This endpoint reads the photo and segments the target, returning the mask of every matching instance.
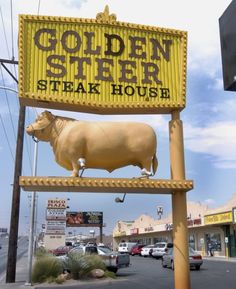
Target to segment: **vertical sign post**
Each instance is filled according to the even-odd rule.
[[[187,235],[188,237],[187,226],[187,213],[186,196],[186,192],[179,192],[177,191],[172,194],[173,227],[174,256],[175,264],[174,262],[175,269],[174,273],[175,277],[175,289],[189,289],[190,287],[189,257]],[[183,140],[183,131],[182,122],[180,119],[180,115],[178,111],[174,111],[172,114],[172,119],[169,125],[170,147],[171,173],[172,179],[184,180],[185,178],[184,151]]]

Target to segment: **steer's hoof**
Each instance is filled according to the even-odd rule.
[[[73,173],[72,172],[71,177],[79,177],[78,173]]]
[[[141,170],[141,175],[147,177],[149,177],[153,175],[152,173],[144,168]]]

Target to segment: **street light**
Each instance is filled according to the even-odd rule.
[[[157,213],[159,217],[159,221],[160,220],[163,214],[163,206],[157,206]]]
[[[115,202],[119,203],[123,203],[125,199],[126,193],[124,194],[122,199],[118,197],[115,199]]]

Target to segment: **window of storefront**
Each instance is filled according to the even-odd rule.
[[[168,238],[166,237],[161,236],[159,237],[155,237],[153,240],[154,244],[160,242],[167,242],[168,240]]]
[[[195,237],[192,233],[190,236],[189,234],[189,247],[190,247],[194,250],[196,250],[195,245]]]
[[[143,240],[143,244],[148,245],[152,244],[151,243],[151,238],[144,238]]]
[[[215,251],[221,251],[222,249],[221,239],[221,235],[218,233],[209,233],[211,234],[206,234],[206,243],[207,247],[213,247],[211,248]]]

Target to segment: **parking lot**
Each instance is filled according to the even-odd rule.
[[[60,285],[60,289],[75,288],[80,288],[87,289],[99,288],[106,289],[106,288],[119,289],[174,289],[174,274],[172,270],[168,268],[162,268],[161,261],[153,258],[146,258],[138,256],[131,256],[131,266],[126,269],[120,269],[117,274],[117,278],[114,280],[105,280],[88,282],[86,281],[80,281],[76,284],[66,286],[68,284]],[[212,288],[216,289],[235,288],[236,278],[235,273],[236,271],[236,262],[222,261],[213,258],[210,260],[204,260],[202,267],[199,271],[191,270],[191,289],[207,289]],[[43,289],[52,288],[43,286],[36,286],[37,289]]]

